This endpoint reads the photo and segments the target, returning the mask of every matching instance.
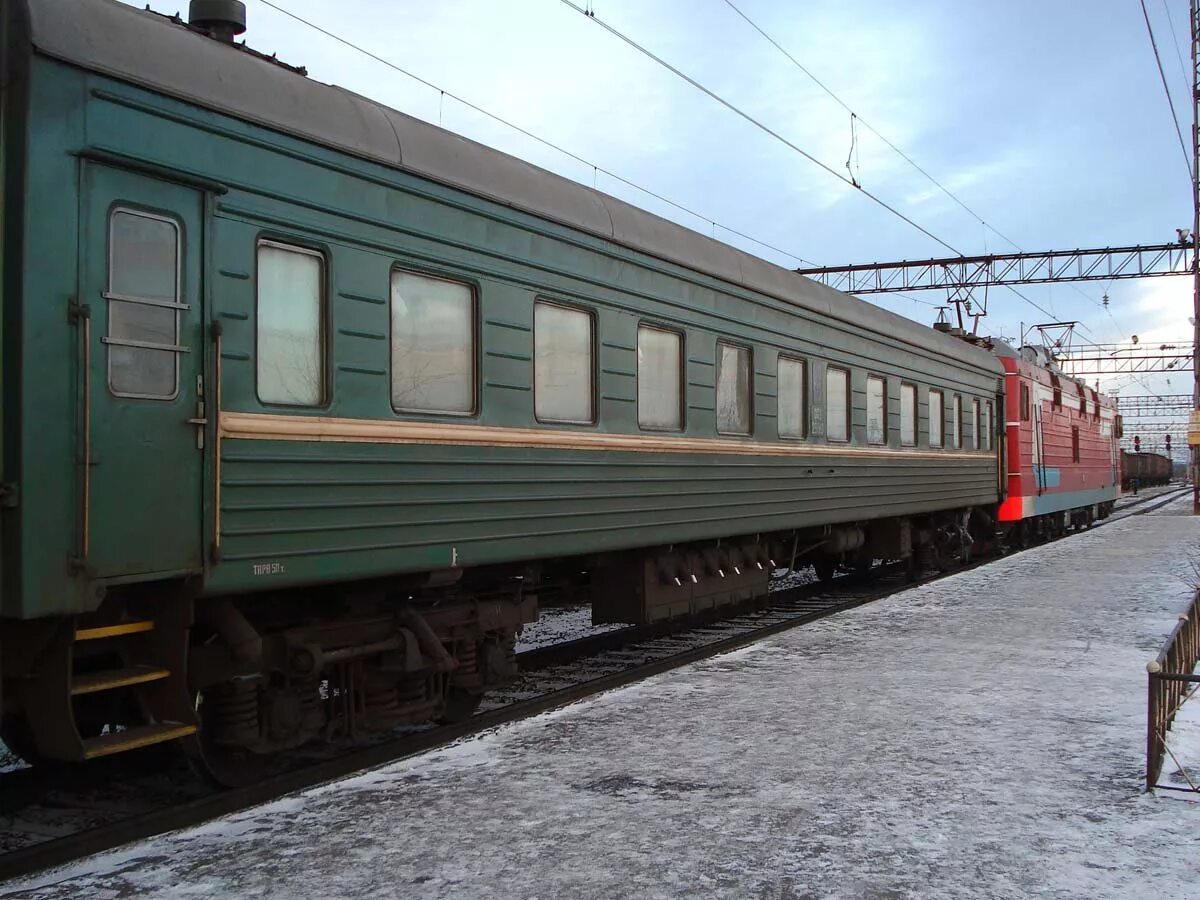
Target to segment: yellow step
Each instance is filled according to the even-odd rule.
[[[198,729],[195,725],[176,723],[158,723],[150,725],[139,726],[118,732],[112,732],[83,741],[84,759],[91,759],[129,751],[188,736],[195,733]]]
[[[104,691],[161,680],[170,676],[170,670],[144,665],[131,666],[133,667],[99,671],[75,676],[72,680],[71,693],[74,696]]]
[[[108,625],[76,629],[75,636],[75,641],[86,641],[152,631],[155,626],[153,620],[140,620]]]

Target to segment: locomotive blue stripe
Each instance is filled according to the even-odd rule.
[[[1119,495],[1117,488],[1112,486],[1102,488],[1042,495],[1033,498],[1032,511],[1026,515],[1042,515],[1115,500]]]

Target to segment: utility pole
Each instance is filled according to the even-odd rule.
[[[1197,0],[1190,0],[1191,65],[1193,74],[1192,93],[1193,122],[1192,127],[1192,190],[1193,212],[1192,250],[1193,302],[1193,427],[1199,423],[1200,415],[1200,23]],[[1193,489],[1193,515],[1200,515],[1200,444],[1192,442],[1193,438],[1189,432]]]

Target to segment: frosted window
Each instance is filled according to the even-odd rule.
[[[475,405],[474,295],[468,285],[403,271],[393,271],[391,279],[391,403],[396,410],[459,414],[472,414]]]
[[[716,423],[718,432],[724,434],[749,434],[751,430],[751,355],[748,349],[718,342],[717,346]]]
[[[260,244],[258,248],[257,299],[257,373],[258,395],[262,402],[314,406],[324,401],[324,337],[322,323],[323,259],[315,253],[271,244]]]
[[[868,376],[867,387],[867,437],[868,443],[877,444],[885,444],[887,440],[886,391],[886,382],[883,378],[875,376]]]
[[[973,425],[972,434],[972,448],[977,450],[981,448],[981,432],[983,428],[983,423],[981,419],[981,402],[977,399],[972,401],[972,409],[973,413],[972,420]]]
[[[849,371],[830,366],[827,370],[826,385],[826,432],[828,440],[841,442],[849,440]]]
[[[168,399],[174,397],[177,389],[179,289],[179,230],[173,221],[120,208],[111,214],[109,226],[108,321],[106,337],[109,385],[113,394],[150,399]]]
[[[665,430],[682,430],[682,336],[675,332],[648,326],[639,326],[637,349],[637,405],[639,426],[646,429]]]
[[[538,301],[535,305],[534,338],[535,411],[537,418],[544,421],[589,424],[594,421],[592,316],[584,311]]]
[[[962,400],[961,396],[956,394],[953,399],[954,401],[952,423],[952,444],[954,448],[962,448],[963,422],[963,415]]]
[[[916,446],[917,440],[917,407],[916,386],[911,384],[901,384],[900,432],[901,446]]]
[[[930,390],[929,395],[929,447],[941,447],[943,443],[944,411],[943,404],[943,394],[939,391]]]
[[[807,401],[807,379],[806,362],[781,356],[778,361],[778,429],[780,438],[804,438],[807,433],[806,411]]]

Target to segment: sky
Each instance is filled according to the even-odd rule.
[[[335,0],[270,0],[274,4],[606,170],[701,214],[690,215],[519,133],[260,1],[246,0],[249,45],[306,68],[310,74],[610,193],[792,269],[803,260],[829,265],[953,255],[949,250],[610,34],[598,22],[610,24],[844,176],[852,141],[850,114],[722,0],[577,0],[595,13],[595,22],[560,0]],[[1166,242],[1191,223],[1191,188],[1138,0],[905,0],[731,0],[735,5],[876,130],[947,187],[992,227],[985,227],[861,124],[856,128],[854,177],[869,190],[961,253],[1059,249]],[[1021,292],[1061,320],[1079,320],[1078,342],[1189,340],[1190,279],[1175,278],[1021,287]],[[1187,0],[1145,0],[1186,141],[1189,137]],[[993,289],[980,331],[1013,339],[1047,316],[1007,289]],[[925,324],[933,322],[944,290],[866,298]],[[1102,386],[1124,393],[1191,393],[1190,376],[1107,379]],[[150,0],[155,10],[173,13],[183,0]],[[726,229],[747,234],[787,253],[752,243]]]

